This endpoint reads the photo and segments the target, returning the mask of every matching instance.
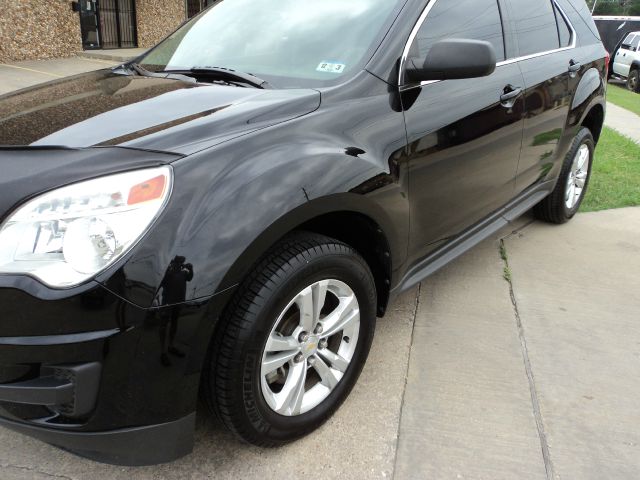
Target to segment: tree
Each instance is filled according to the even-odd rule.
[[[596,9],[595,7],[594,15],[618,15],[627,16],[640,15],[640,0],[597,0]],[[588,5],[591,11],[596,0],[587,0]]]

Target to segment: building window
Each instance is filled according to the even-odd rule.
[[[205,8],[213,4],[217,0],[186,0],[186,5],[187,17],[190,18],[196,15],[201,12]]]

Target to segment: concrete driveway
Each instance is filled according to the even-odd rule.
[[[242,445],[204,411],[200,411],[195,453],[172,464],[140,468],[111,467],[84,460],[24,436],[0,428],[0,480],[27,479],[284,479],[315,477],[326,479],[502,479],[635,479],[640,471],[640,414],[636,405],[640,390],[640,277],[640,207],[581,215],[565,226],[549,226],[526,217],[476,248],[397,300],[379,324],[371,356],[358,385],[340,411],[320,430],[301,441],[281,449],[265,450]],[[46,68],[22,63],[17,66],[38,71],[27,80],[17,78],[29,71],[0,65],[0,91],[7,91],[22,81],[34,83],[45,74],[56,75],[55,65]],[[86,64],[94,60],[73,59],[74,69],[96,69],[106,64]]]
[[[203,410],[200,414],[195,453],[172,464],[140,468],[111,467],[87,461],[18,434],[0,428],[0,475],[3,479],[159,479],[205,478],[232,479],[294,479],[316,475],[326,479],[453,479],[464,478],[489,479],[635,479],[640,469],[640,414],[636,406],[640,388],[640,294],[640,207],[579,215],[567,226],[550,226],[525,218],[459,259],[395,302],[388,316],[380,320],[372,353],[358,386],[338,414],[319,431],[301,441],[281,449],[265,450],[240,444]],[[504,237],[505,255],[500,254],[500,237]]]

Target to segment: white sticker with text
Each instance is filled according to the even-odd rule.
[[[347,65],[340,63],[327,62],[323,62],[318,65],[316,70],[320,72],[337,73],[343,73]]]

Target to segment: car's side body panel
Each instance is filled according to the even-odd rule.
[[[522,136],[523,101],[520,96],[512,105],[504,106],[499,100],[506,86],[522,84],[522,76],[516,64],[500,66],[492,75],[480,81],[476,79],[438,82],[403,92],[409,144],[410,191],[412,210],[412,232],[410,249],[414,260],[424,257],[443,239],[452,238],[506,204],[513,196]]]

